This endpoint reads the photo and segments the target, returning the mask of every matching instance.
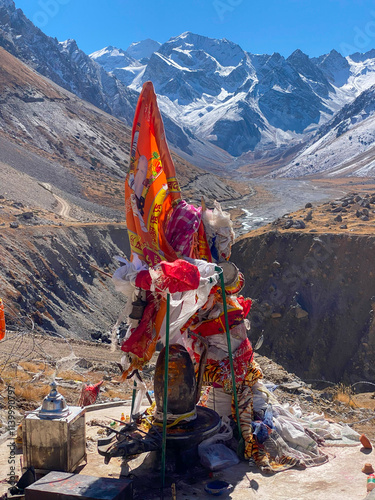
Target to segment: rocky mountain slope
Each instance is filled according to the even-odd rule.
[[[358,53],[345,58],[335,51],[317,58],[310,58],[298,49],[286,59],[279,54],[257,55],[243,51],[241,47],[227,40],[216,40],[186,32],[161,45],[151,40],[134,43],[126,51],[110,46],[87,57],[73,39],[61,42],[45,35],[29,21],[11,0],[0,0],[0,45],[53,81],[103,110],[130,124],[132,119],[138,91],[144,81],[151,79],[155,84],[164,118],[169,143],[188,160],[213,172],[237,170],[241,166],[257,176],[272,171],[272,175],[298,176],[331,168],[331,162],[325,161],[330,154],[330,141],[323,155],[323,161],[310,162],[306,168],[295,169],[296,163],[301,163],[296,157],[307,141],[309,147],[312,135],[331,119],[344,105],[348,104],[375,83],[375,60],[373,51],[363,54]],[[359,158],[360,175],[364,175],[369,162],[367,156]],[[286,167],[285,171],[275,172],[276,167]]]
[[[272,173],[271,176],[284,177],[299,177],[315,175],[329,177],[357,176],[362,177],[373,177],[375,172],[375,108],[374,104],[375,90],[375,85],[361,93],[352,103],[346,105],[336,114],[334,118],[320,129],[316,135],[309,143],[306,148],[284,167]]]
[[[0,46],[30,66],[62,87],[99,108],[119,118],[127,124],[131,125],[138,96],[137,92],[130,89],[113,75],[108,73],[80,49],[74,39],[60,42],[55,38],[47,36],[24,15],[21,9],[17,9],[13,0],[0,0]],[[189,137],[170,117],[166,117],[168,140],[177,147],[191,153],[189,149]]]
[[[333,202],[314,207],[310,206],[294,214],[287,215],[273,223],[243,237],[235,244],[231,258],[244,273],[246,281],[244,293],[255,299],[251,315],[251,338],[256,340],[263,331],[265,340],[260,352],[279,362],[287,369],[291,369],[304,379],[324,379],[334,382],[345,380],[350,383],[361,381],[375,382],[375,373],[373,361],[375,353],[375,325],[374,318],[375,296],[375,269],[373,255],[375,247],[375,192],[365,193],[353,193]]]
[[[0,133],[1,141],[0,161],[12,167],[16,172],[28,175],[36,182],[50,183],[54,189],[71,203],[96,214],[112,218],[121,216],[119,210],[123,203],[119,199],[129,154],[130,130],[120,121],[94,107],[46,79],[42,77],[0,47],[0,84],[2,128]],[[4,196],[13,183],[9,175],[8,183],[2,183],[0,188]],[[37,206],[39,200],[33,200]]]
[[[28,19],[20,9],[16,9],[14,2],[10,0],[0,0],[0,45],[12,54],[27,63],[43,75],[49,78],[59,85],[98,107],[123,119],[130,125],[137,98],[137,94],[128,89],[117,80],[114,76],[110,75],[80,50],[73,39],[60,44],[56,39],[47,36]]]
[[[126,227],[119,225],[56,226],[50,226],[35,224],[41,217],[41,213],[33,213],[34,224],[28,225],[26,220],[21,217],[17,218],[21,224],[19,228],[2,228],[0,235],[0,252],[2,264],[0,274],[0,291],[6,305],[6,319],[10,329],[20,327],[20,317],[32,319],[36,325],[44,331],[59,333],[66,337],[81,338],[89,340],[92,333],[108,331],[115,322],[124,304],[123,298],[117,294],[105,275],[99,274],[90,266],[94,265],[102,269],[114,271],[116,267],[113,256],[130,254]],[[0,213],[0,220],[4,219]]]
[[[138,61],[127,61],[117,57],[118,49],[111,47],[90,55],[132,89],[139,90],[144,81],[152,79],[161,98],[163,111],[194,134],[208,140],[236,157],[253,150],[264,151],[286,144],[297,144],[329,119],[345,104],[352,101],[363,91],[375,83],[375,62],[373,53],[357,54],[345,58],[335,51],[317,58],[310,58],[298,49],[286,59],[277,53],[270,55],[258,55],[245,52],[240,46],[226,39],[218,40],[186,32],[164,43],[142,64]]]
[[[0,194],[10,197],[12,192],[16,200],[27,204],[31,203],[37,207],[51,208],[50,200],[45,203],[46,197],[53,198],[46,193],[35,198],[34,193],[41,191],[38,182],[50,184],[54,193],[67,201],[71,207],[71,215],[80,220],[124,219],[124,182],[129,158],[130,140],[130,129],[121,121],[78,98],[37,73],[0,47],[0,90],[2,127],[0,133],[0,160],[3,164],[0,169],[9,181],[0,184]],[[226,182],[212,174],[208,179],[208,174],[173,154],[180,182],[188,199],[200,200],[201,196],[222,199],[239,199],[246,190],[241,186],[237,190],[235,184]],[[27,186],[34,185],[33,189],[19,190],[20,175],[28,176]]]

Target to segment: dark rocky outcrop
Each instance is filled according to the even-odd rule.
[[[232,259],[245,275],[246,285],[243,294],[253,298],[254,302],[250,316],[252,326],[250,337],[254,342],[264,329],[265,340],[260,351],[305,379],[325,379],[333,382],[346,381],[354,382],[364,380],[375,382],[375,322],[374,318],[375,296],[375,262],[373,258],[375,247],[375,236],[332,234],[282,233],[275,230],[258,236],[244,238],[237,242],[233,248]]]

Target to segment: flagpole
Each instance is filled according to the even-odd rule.
[[[170,295],[168,292],[167,296],[166,313],[166,327],[165,350],[165,359],[164,382],[164,388],[163,411],[163,424],[162,447],[162,459],[161,470],[162,492],[165,486],[165,477],[166,455],[166,445],[167,423],[167,414],[168,392],[168,381],[169,359],[169,346],[170,312]]]
[[[134,405],[135,407],[136,392],[137,384],[135,379],[134,378],[133,387],[132,395],[131,410],[130,421],[134,420],[133,419]]]
[[[227,304],[225,289],[224,279],[223,275],[223,271],[221,267],[216,266],[215,269],[219,274],[220,278],[222,295],[223,304],[225,320],[226,332],[228,348],[228,353],[231,372],[233,394],[235,406],[236,414],[237,425],[239,434],[239,449],[242,448],[243,442],[239,413],[239,409],[238,404],[236,383],[233,362],[230,333],[228,317]]]

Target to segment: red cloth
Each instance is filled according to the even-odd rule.
[[[252,363],[254,355],[252,347],[249,339],[245,339],[240,345],[238,349],[233,353],[232,352],[233,366],[235,375],[236,383],[242,382],[243,381],[248,369],[248,365]],[[210,366],[210,370],[215,370],[215,368],[219,368],[220,378],[223,383],[229,379],[231,379],[231,373],[229,357],[228,357],[221,361],[212,361],[209,366]],[[219,379],[215,381],[219,384]]]
[[[99,394],[101,385],[103,384],[103,381],[99,382],[100,383],[89,385],[91,384],[83,384],[79,401],[79,406],[87,406],[91,405],[95,403]]]
[[[250,298],[246,299],[242,296],[238,296],[237,299],[238,303],[240,304],[243,309],[243,315],[244,319],[247,317],[250,311],[252,303],[252,301]]]
[[[188,327],[195,333],[203,337],[206,337],[218,334],[222,334],[226,332],[226,328],[224,312],[223,314],[222,312],[218,318],[201,321],[196,316],[197,325],[192,324]],[[230,328],[238,325],[244,320],[243,313],[241,309],[232,309],[228,311],[228,321]]]
[[[149,271],[140,271],[137,276],[135,282],[136,287],[146,290],[150,290],[152,284],[154,284],[156,291],[168,291],[169,293],[182,292],[196,289],[199,287],[200,275],[198,268],[194,265],[184,260],[178,259],[173,262],[169,262],[163,261],[154,269],[159,275],[157,279],[153,282],[151,277]]]
[[[150,274],[148,270],[144,270],[139,272],[138,273],[135,280],[135,286],[138,288],[145,290],[149,290],[151,289],[152,281]]]
[[[129,338],[124,341],[121,347],[121,351],[133,353],[139,358],[144,358],[149,348],[152,344],[154,339],[153,334],[153,322],[158,309],[156,301],[150,299],[143,313],[143,315],[138,325],[132,332]]]

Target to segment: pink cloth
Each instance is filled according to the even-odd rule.
[[[194,234],[198,232],[198,231],[202,216],[202,207],[197,208],[183,200],[181,200],[174,209],[168,223],[165,235],[169,243],[175,251],[175,252],[185,256],[190,256],[192,248]]]

